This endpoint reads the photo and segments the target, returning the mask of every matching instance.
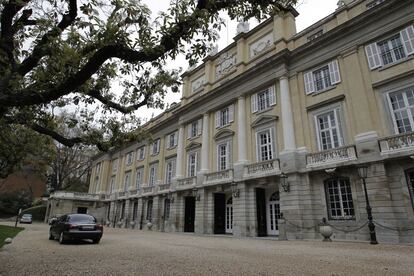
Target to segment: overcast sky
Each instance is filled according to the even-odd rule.
[[[299,0],[298,4],[296,8],[300,15],[296,19],[297,32],[302,30],[323,18],[334,12],[337,7],[338,0]],[[220,31],[220,40],[218,40],[219,50],[223,49],[227,45],[231,43],[236,33],[237,22],[228,22],[228,26]],[[147,4],[155,16],[159,11],[168,9],[170,0],[160,0],[156,1],[152,0],[144,0],[143,2]],[[182,56],[170,65],[173,67],[182,67],[184,70],[188,68],[188,64]],[[170,104],[173,102],[179,102],[181,97],[181,92],[176,94],[172,93],[166,96],[166,102]],[[140,110],[140,113],[145,115],[142,117],[151,118],[152,114],[156,115],[162,112],[162,110]],[[253,20],[250,25],[251,28],[257,25]]]

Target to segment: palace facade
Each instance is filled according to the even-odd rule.
[[[414,2],[394,0],[347,0],[342,2],[334,13],[300,32],[295,31],[296,10],[270,18],[250,31],[246,23],[240,23],[235,41],[219,52],[211,52],[198,67],[190,69],[183,74],[182,100],[143,126],[153,138],[95,157],[89,191],[91,198],[83,200],[100,209],[99,218],[111,226],[171,232],[193,232],[201,234],[226,234],[238,236],[280,236],[289,239],[320,239],[319,225],[324,217],[334,230],[333,239],[369,241],[370,235],[367,222],[366,200],[362,178],[357,169],[366,167],[367,173],[365,180],[378,242],[414,242]],[[52,198],[52,207],[60,200],[57,192]]]

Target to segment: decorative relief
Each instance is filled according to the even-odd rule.
[[[236,35],[240,34],[241,33],[248,33],[249,31],[250,26],[248,22],[246,22],[242,21],[238,23],[237,28]]]
[[[205,82],[205,77],[203,74],[202,76],[198,78],[193,81],[192,80],[191,86],[191,90],[193,93],[196,92],[202,88]]]
[[[236,59],[236,54],[232,54],[232,55],[227,52],[223,54],[218,58],[216,68],[216,80],[227,74],[231,72],[234,67],[235,67],[237,58]]]
[[[254,57],[258,55],[269,48],[272,47],[274,41],[272,33],[269,33],[257,41],[251,44],[250,47],[250,57]]]

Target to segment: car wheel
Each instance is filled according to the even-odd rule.
[[[54,236],[53,236],[51,231],[49,231],[49,240],[54,240]]]
[[[94,244],[98,244],[100,241],[100,239],[94,239],[92,240]]]
[[[64,237],[63,232],[61,232],[59,238],[59,242],[60,244],[64,244],[65,242],[65,241]]]

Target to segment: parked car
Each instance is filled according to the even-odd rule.
[[[32,222],[32,214],[23,214],[20,219],[20,223],[27,223],[31,224]]]
[[[55,220],[51,220],[51,226],[49,232],[49,239],[51,240],[58,239],[60,244],[64,243],[68,240],[76,240],[89,239],[93,241],[93,243],[98,243],[102,237],[103,233],[103,226],[97,223],[96,218],[90,215],[84,214],[68,214],[59,217]]]

